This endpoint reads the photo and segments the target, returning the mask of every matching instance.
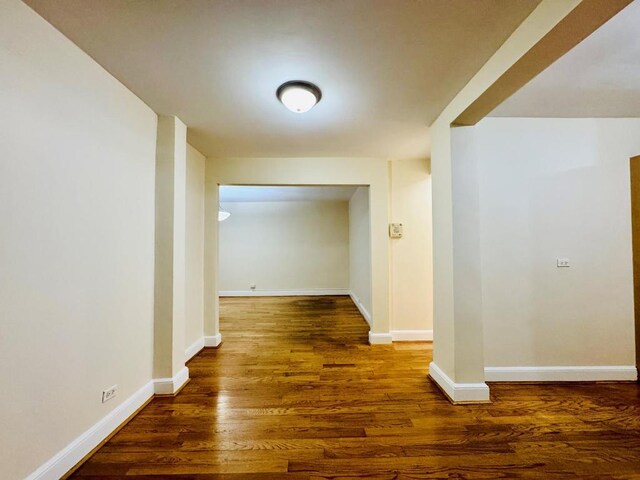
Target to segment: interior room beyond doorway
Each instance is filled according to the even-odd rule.
[[[219,223],[219,293],[220,297],[263,296],[346,295],[351,297],[367,322],[371,325],[371,270],[369,208],[369,188],[365,186],[223,186],[219,191],[221,217],[231,214]]]

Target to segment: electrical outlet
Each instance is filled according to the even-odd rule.
[[[113,386],[107,389],[102,392],[102,403],[104,403],[111,399],[116,395],[117,391],[117,385],[113,385]]]
[[[251,290],[255,290],[256,289],[256,285],[257,284],[254,283],[250,284],[250,288]]]
[[[570,267],[570,262],[568,258],[557,258],[557,266],[558,268],[565,267]]]

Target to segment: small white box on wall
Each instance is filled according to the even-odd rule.
[[[402,238],[403,234],[403,225],[400,223],[391,223],[389,226],[389,234],[390,238]]]

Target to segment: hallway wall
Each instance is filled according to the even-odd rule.
[[[390,161],[391,191],[391,222],[403,224],[403,238],[391,240],[392,317],[391,329],[394,333],[394,339],[419,340],[433,339],[433,292],[431,182],[428,159],[407,159]]]
[[[473,137],[479,166],[483,308],[486,366],[634,366],[634,328],[629,159],[640,152],[640,119],[565,119],[487,118],[474,127]],[[556,258],[569,258],[570,268],[556,268]]]
[[[0,1],[0,180],[0,352],[0,381],[5,388],[0,396],[0,477],[7,480],[23,479],[148,384],[152,374],[154,267],[154,184],[157,115],[87,55],[19,0]],[[117,384],[117,396],[101,404],[102,391]],[[48,472],[50,478],[58,477],[55,469]]]

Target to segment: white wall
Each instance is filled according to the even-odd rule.
[[[432,238],[431,205],[431,181],[428,158],[391,161],[391,222],[403,224],[403,237],[399,239],[391,239],[391,263],[392,311],[391,330],[395,332],[407,330],[414,331],[407,339],[423,339],[432,337],[433,319],[433,286],[432,281],[433,275],[431,242]]]
[[[205,175],[205,166],[206,158],[191,145],[187,145],[186,167],[186,277],[185,281],[186,291],[186,318],[185,349],[203,339],[204,299],[204,205],[205,193],[204,189]]]
[[[19,0],[0,1],[0,217],[0,329],[0,382],[4,387],[0,400],[0,477],[8,480],[23,479],[148,382],[152,374],[154,246],[154,190],[156,114],[73,44]],[[118,395],[106,404],[101,404],[101,390],[117,383]]]
[[[484,119],[474,130],[474,142],[480,168],[480,219],[485,357],[487,366],[609,366],[634,364],[634,326],[630,199],[629,158],[640,153],[640,119],[518,119]],[[569,257],[571,268],[556,268],[557,257]]]
[[[255,284],[257,294],[261,291],[314,291],[320,293],[326,290],[347,290],[349,286],[349,227],[348,204],[343,201],[277,201],[273,202],[224,202],[224,209],[231,213],[231,217],[219,224],[220,260],[220,269],[219,273],[221,294],[249,292],[251,284]]]
[[[371,292],[371,277],[370,228],[369,187],[359,187],[350,199],[349,206],[349,251],[350,263],[349,287],[353,299],[367,321],[371,323],[371,307],[372,303]]]

